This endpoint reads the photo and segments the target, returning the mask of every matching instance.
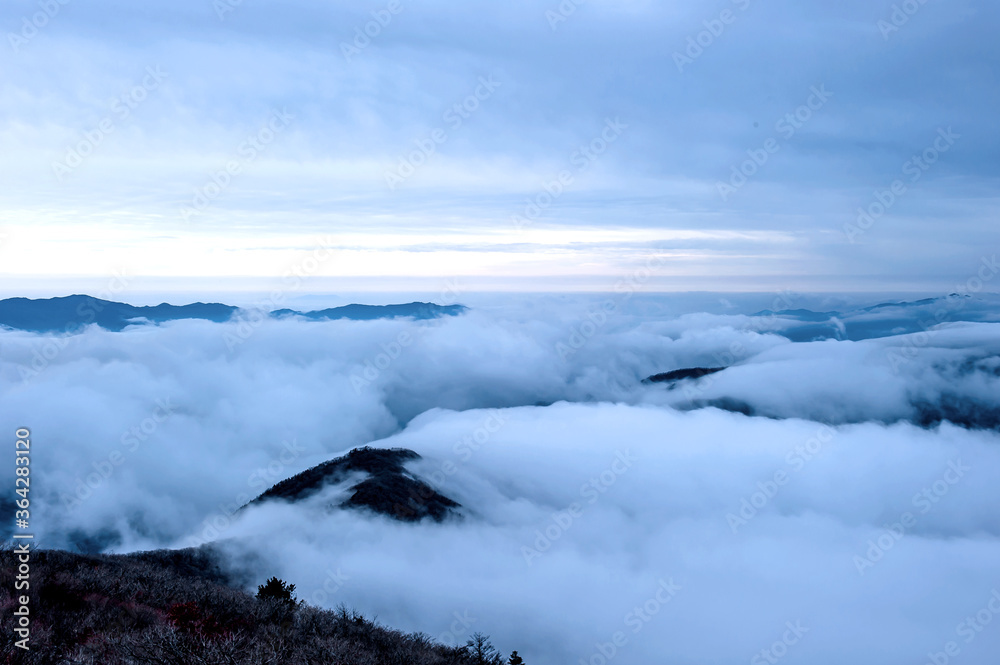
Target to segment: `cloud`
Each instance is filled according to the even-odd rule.
[[[702,296],[718,313],[688,313],[695,297],[623,299],[610,311],[599,297],[555,297],[511,303],[496,296],[458,317],[432,321],[265,321],[235,347],[225,341],[239,323],[180,321],[108,332],[93,327],[67,338],[2,330],[2,429],[32,428],[33,526],[45,546],[130,550],[217,541],[255,578],[277,575],[296,584],[302,598],[329,607],[344,602],[391,625],[459,643],[478,630],[492,634],[496,645],[538,663],[598,662],[614,649],[616,663],[750,661],[763,652],[814,663],[916,663],[955,640],[968,663],[986,663],[999,645],[993,630],[958,635],[956,625],[986,606],[1000,579],[996,482],[1000,459],[996,428],[970,429],[924,417],[933,409],[954,421],[970,403],[985,413],[998,410],[997,323],[980,321],[986,300],[920,332],[867,339],[794,343],[779,334],[798,320],[742,314],[773,306],[774,297]],[[354,511],[326,511],[330,496],[237,509],[276,481],[367,443],[410,448],[423,457],[408,468],[464,507],[462,520],[412,525]],[[728,369],[675,387],[640,383],[649,374],[685,367],[724,365]],[[799,296],[799,304],[827,312],[858,297]],[[711,406],[748,405],[751,416]],[[917,306],[908,320],[917,327],[927,311]]]
[[[826,290],[853,288],[879,278],[926,286],[963,273],[980,247],[991,243],[997,133],[990,111],[997,105],[994,87],[965,85],[967,80],[988,80],[998,55],[987,27],[996,22],[996,6],[976,0],[922,8],[886,41],[877,24],[894,10],[861,2],[791,8],[741,0],[716,6],[661,7],[653,3],[583,3],[553,30],[546,15],[561,4],[538,0],[501,7],[406,2],[361,52],[348,60],[342,51],[387,3],[342,8],[311,0],[272,6],[238,3],[220,19],[211,2],[189,0],[158,8],[107,0],[64,7],[18,50],[11,48],[0,100],[0,135],[9,149],[0,173],[9,184],[1,200],[16,215],[11,243],[48,273],[92,271],[91,263],[74,256],[49,256],[20,241],[21,230],[87,219],[105,245],[137,226],[144,234],[126,249],[152,267],[168,258],[175,273],[194,270],[181,253],[164,253],[149,236],[180,235],[187,250],[225,251],[203,233],[207,229],[265,244],[286,232],[350,234],[360,228],[447,233],[471,227],[511,235],[510,219],[568,168],[575,180],[536,224],[571,236],[597,228],[693,230],[774,234],[775,243],[733,242],[744,262],[706,252],[697,261],[700,276],[730,269],[759,282],[775,272],[792,280],[823,277]],[[907,192],[855,246],[844,242],[843,230],[943,128],[963,136]],[[295,118],[199,215],[194,226],[180,214],[277,111]],[[718,184],[773,136],[783,137],[781,146],[727,202],[719,199]],[[438,128],[447,128],[447,138],[395,192],[387,188],[384,176]],[[615,117],[629,128],[584,171],[576,172],[573,159]],[[786,140],[777,128],[822,85],[834,95]],[[494,77],[500,86],[455,128],[446,115],[475,92],[480,77]],[[16,35],[39,6],[22,0],[5,5],[0,22]],[[696,60],[679,72],[673,58],[703,33],[711,37]],[[89,151],[82,164],[60,180],[52,167],[76,149]],[[167,76],[136,103],[123,105],[143,83],[149,66]],[[734,11],[739,19],[711,35],[722,10]],[[396,256],[379,255],[371,261],[386,269],[399,265]],[[437,270],[454,275],[467,266],[455,259]],[[561,265],[577,269],[587,258],[571,254]],[[530,273],[531,266],[517,266],[497,280]],[[799,242],[792,253],[783,242],[788,234]],[[104,118],[111,118],[113,131],[98,131]]]

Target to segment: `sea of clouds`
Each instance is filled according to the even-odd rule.
[[[32,429],[33,526],[42,546],[119,552],[216,542],[256,583],[273,574],[296,584],[299,598],[331,608],[343,602],[386,624],[457,644],[481,630],[506,652],[516,648],[530,665],[622,663],[993,664],[1000,647],[1000,301],[994,296],[941,298],[914,306],[861,310],[877,300],[782,295],[763,298],[549,296],[486,298],[461,316],[434,320],[314,321],[247,318],[224,324],[187,320],[110,332],[93,327],[71,336],[0,330],[0,432]],[[406,524],[360,512],[325,510],[335,487],[300,504],[271,503],[235,511],[277,481],[364,444],[410,448],[423,456],[407,467],[463,506],[460,520]],[[643,384],[651,374],[700,365],[728,370],[676,384]],[[814,336],[809,314],[759,312],[793,308],[839,312]]]

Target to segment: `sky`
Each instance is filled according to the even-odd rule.
[[[502,2],[255,0],[9,0],[0,7],[0,297],[90,295],[139,304],[215,299],[242,306],[309,309],[353,302],[402,302],[401,292],[471,309],[440,320],[311,321],[257,317],[248,308],[226,323],[184,320],[111,332],[91,325],[64,335],[0,329],[0,430],[29,426],[37,442],[38,536],[46,546],[127,551],[216,541],[260,581],[273,574],[295,582],[304,598],[327,608],[344,602],[395,627],[459,642],[470,632],[444,633],[455,613],[469,612],[506,652],[518,647],[530,663],[597,662],[616,631],[632,630],[633,608],[653,604],[660,618],[638,624],[616,664],[745,662],[782,641],[792,663],[922,663],[955,640],[965,664],[994,663],[1000,632],[957,630],[1000,598],[997,296],[1000,4],[983,0],[780,1],[506,0]],[[405,525],[312,504],[232,510],[271,483],[365,444],[409,447],[425,458],[409,470],[428,478],[447,462],[462,462],[438,487],[465,508],[460,523]],[[684,385],[643,384],[644,377],[688,366],[727,369]],[[812,309],[841,331],[874,331],[866,338],[812,330],[810,312],[768,316],[766,309]],[[611,478],[592,504],[580,488],[594,478]],[[931,302],[885,308],[889,295]],[[566,511],[582,500],[587,509],[565,527]],[[348,582],[330,592],[329,574]]]
[[[321,251],[326,258],[307,270],[312,291],[429,289],[459,278],[480,291],[610,291],[620,278],[656,260],[647,288],[654,291],[943,291],[964,280],[995,252],[1000,98],[997,34],[1000,7],[985,0],[807,3],[742,0],[677,4],[630,0],[512,0],[500,3],[390,0],[350,3],[203,0],[145,3],[105,0],[10,0],[0,13],[0,296],[102,291],[119,273],[132,276],[136,290],[234,291],[261,288]]]

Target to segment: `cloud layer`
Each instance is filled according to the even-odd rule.
[[[389,624],[460,643],[481,629],[505,650],[517,649],[532,663],[602,662],[613,650],[618,663],[734,661],[885,664],[922,662],[954,640],[967,663],[987,663],[1000,643],[992,626],[991,594],[1000,586],[997,431],[943,423],[921,428],[928,409],[946,404],[990,415],[1000,409],[997,329],[983,296],[943,323],[920,329],[930,309],[915,308],[907,335],[794,343],[779,334],[802,324],[796,318],[715,313],[663,314],[679,302],[637,298],[608,313],[599,299],[561,297],[474,309],[458,317],[433,321],[265,321],[243,336],[236,322],[179,321],[112,332],[92,328],[70,337],[2,331],[3,429],[32,428],[35,525],[46,546],[128,550],[219,541],[256,578],[275,574],[296,583],[302,598],[329,607],[345,602]],[[280,479],[364,444],[408,447],[424,457],[408,467],[465,508],[461,521],[412,525],[351,511],[326,512],[326,494],[297,505],[267,504],[234,515],[237,508]],[[644,376],[681,367],[725,366],[725,371],[670,387],[640,383]],[[754,311],[759,302],[729,299],[711,309]],[[843,307],[843,302],[803,297],[818,312]]]

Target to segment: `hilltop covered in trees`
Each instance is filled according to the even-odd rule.
[[[32,552],[30,603],[32,622],[30,652],[15,647],[13,612],[5,611],[0,622],[0,662],[23,665],[261,665],[279,663],[283,665],[473,665],[502,663],[499,655],[481,634],[466,647],[451,647],[439,644],[422,634],[406,634],[378,624],[346,608],[323,610],[294,600],[294,585],[273,578],[259,587],[257,597],[234,586],[209,549],[87,556],[51,549]],[[10,549],[0,551],[0,606],[13,608],[15,558]]]

